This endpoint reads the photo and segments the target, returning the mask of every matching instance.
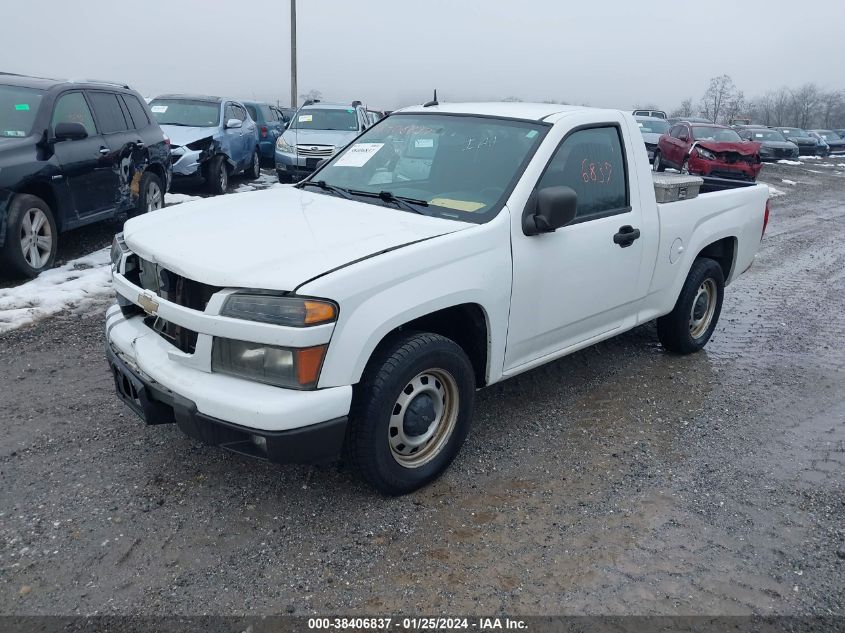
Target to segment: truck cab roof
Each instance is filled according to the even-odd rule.
[[[554,115],[580,111],[584,111],[585,107],[556,104],[550,104],[515,102],[478,102],[476,103],[440,103],[436,105],[428,106],[416,105],[397,110],[392,114],[409,113],[433,113],[470,115],[516,119],[542,121]],[[619,112],[613,109],[614,113]]]

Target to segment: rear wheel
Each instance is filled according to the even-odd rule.
[[[655,151],[653,161],[653,170],[656,172],[665,172],[665,165],[663,164],[662,157],[659,151]]]
[[[17,195],[9,207],[6,240],[4,248],[0,252],[4,270],[8,268],[14,275],[33,278],[54,264],[57,248],[57,227],[50,207],[41,199],[32,195]]]
[[[366,481],[383,493],[393,495],[408,493],[434,480],[448,467],[458,453],[469,431],[474,408],[475,381],[472,365],[461,347],[443,336],[427,333],[414,333],[395,338],[374,355],[356,392],[346,442],[347,457],[352,465]]]
[[[209,191],[215,195],[225,194],[228,187],[228,167],[225,156],[221,155],[216,155],[210,162],[208,166],[207,179],[206,183]]]
[[[164,195],[163,186],[160,178],[152,172],[147,171],[143,173],[140,182],[138,200],[133,215],[152,212],[161,209],[164,205]]]
[[[248,178],[255,180],[259,178],[261,174],[260,167],[260,155],[258,150],[256,149],[253,155],[252,161],[250,166],[245,172]]]
[[[689,354],[700,350],[706,345],[715,329],[720,315],[724,294],[724,278],[721,266],[714,260],[707,258],[695,259],[672,313],[657,319],[657,331],[660,342],[669,351],[681,354]]]

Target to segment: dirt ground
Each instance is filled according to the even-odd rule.
[[[719,328],[704,352],[685,358],[665,354],[651,324],[480,393],[475,426],[461,454],[443,479],[414,494],[393,500],[377,496],[340,466],[314,468],[270,465],[199,445],[171,426],[145,427],[115,396],[103,354],[102,311],[88,315],[64,314],[0,337],[0,614],[502,613],[519,614],[744,614],[845,615],[845,173],[844,159],[800,166],[767,165],[761,178],[787,193],[773,200],[772,220],[755,266],[728,289]]]

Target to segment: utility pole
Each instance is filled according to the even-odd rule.
[[[297,88],[297,69],[296,36],[297,29],[296,24],[296,0],[290,0],[291,16],[291,34],[290,38],[291,46],[291,107],[296,109],[298,101]]]

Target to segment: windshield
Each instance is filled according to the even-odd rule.
[[[377,194],[383,192],[382,199],[362,196],[360,201],[394,206],[384,198],[403,197],[422,202],[412,209],[428,215],[481,223],[493,217],[503,203],[505,196],[544,137],[548,127],[538,123],[469,116],[407,114],[390,117],[368,131],[325,166],[311,179],[344,189]]]
[[[358,118],[354,108],[344,109],[337,108],[331,109],[308,108],[299,110],[289,129],[301,129],[343,131],[358,131]]]
[[[638,125],[642,133],[663,134],[667,132],[670,126],[666,120],[651,120],[637,119]]]
[[[819,134],[821,136],[827,141],[837,141],[842,140],[839,135],[831,131],[820,131]]]
[[[14,86],[0,85],[0,137],[25,137],[31,133],[34,122],[43,93],[39,90]]]
[[[220,117],[220,103],[201,100],[181,99],[154,99],[150,104],[150,109],[159,125],[173,125],[197,127],[214,127],[219,125]]]
[[[712,126],[693,126],[693,137],[697,140],[705,140],[721,142],[741,142],[742,140],[736,131],[731,129]]]
[[[796,137],[806,137],[809,135],[805,130],[796,128],[782,128],[781,131],[784,135]]]
[[[770,141],[785,142],[786,140],[782,134],[775,130],[750,130],[751,140],[760,142],[763,141]]]

